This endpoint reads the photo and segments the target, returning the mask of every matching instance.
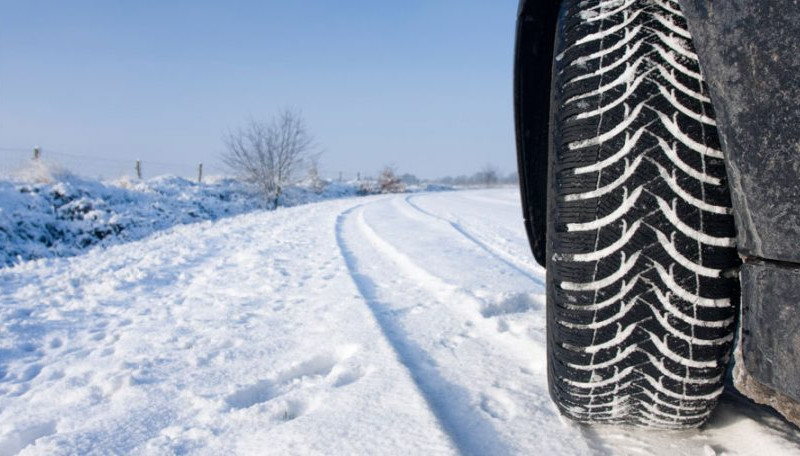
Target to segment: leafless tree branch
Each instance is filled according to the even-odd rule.
[[[223,162],[241,178],[258,186],[266,201],[277,207],[281,195],[286,187],[294,183],[295,179],[313,155],[314,142],[306,127],[304,119],[299,112],[284,108],[268,123],[260,122],[252,119],[243,127],[228,134],[224,139],[226,150],[222,155]]]

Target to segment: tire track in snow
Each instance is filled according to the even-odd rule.
[[[435,409],[435,413],[461,452],[467,454],[525,454],[525,448],[539,448],[546,454],[585,454],[593,451],[599,440],[582,434],[579,438],[561,423],[549,398],[543,369],[544,361],[543,344],[526,336],[512,335],[500,329],[499,316],[486,310],[486,301],[467,288],[450,282],[430,272],[418,262],[419,258],[410,256],[402,236],[390,239],[375,230],[364,216],[365,206],[345,216],[340,229],[342,243],[349,248],[355,274],[369,279],[363,286],[366,290],[378,319],[395,332],[389,335],[399,344],[409,343],[418,350],[406,364]],[[412,230],[424,240],[433,220],[424,216],[416,227],[392,225],[398,234]],[[379,212],[390,208],[375,204],[367,206],[385,217],[392,214]],[[431,252],[432,256],[447,254],[447,245]],[[436,390],[440,381],[455,388],[451,390]],[[398,197],[390,201],[403,203],[396,210],[402,211],[406,204]],[[348,239],[360,241],[348,245]],[[409,310],[414,303],[424,303]]]
[[[515,262],[506,258],[506,255],[502,254],[499,250],[490,246],[486,243],[480,240],[465,229],[458,223],[428,211],[411,201],[414,195],[410,195],[405,198],[405,202],[410,206],[422,214],[448,224],[456,231],[468,240],[475,244],[493,257],[524,276],[528,278],[543,288],[545,285],[543,279],[526,270],[521,266]]]
[[[392,306],[380,299],[376,282],[363,271],[363,266],[345,239],[344,226],[352,214],[360,218],[357,222],[363,222],[363,204],[341,212],[336,221],[336,239],[349,272],[353,281],[366,302],[385,337],[394,350],[399,360],[407,369],[421,394],[440,423],[441,427],[461,454],[507,454],[511,453],[506,443],[502,441],[491,421],[475,414],[468,400],[469,392],[464,388],[447,381],[436,368],[437,362],[418,344],[408,335],[397,318]],[[373,243],[375,239],[368,239],[369,243]]]

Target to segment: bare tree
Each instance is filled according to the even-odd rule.
[[[307,160],[308,164],[307,169],[307,181],[317,194],[321,194],[324,190],[328,183],[327,181],[320,176],[319,167],[319,154],[311,154]]]
[[[484,186],[489,187],[497,185],[499,179],[497,170],[495,166],[491,164],[486,164],[483,168],[478,174],[479,175],[478,179]]]
[[[386,166],[381,172],[378,178],[378,188],[381,193],[397,193],[405,191],[405,185],[399,176],[397,176],[393,166]]]
[[[291,185],[312,154],[313,140],[306,127],[304,120],[299,112],[284,108],[268,123],[252,120],[244,127],[228,134],[224,139],[227,150],[222,155],[223,162],[242,178],[257,185],[267,202],[272,202],[274,207],[278,206],[279,199],[286,186]]]

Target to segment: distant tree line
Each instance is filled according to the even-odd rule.
[[[394,166],[386,166],[379,173],[377,178],[364,177],[364,183],[365,193],[392,193],[405,191],[406,187],[420,186],[428,184],[439,184],[457,187],[490,187],[508,185],[518,185],[519,179],[516,171],[508,174],[502,174],[494,165],[488,164],[479,171],[469,175],[448,176],[432,179],[422,179],[413,174],[407,173],[399,174]],[[377,188],[372,188],[373,184],[377,184]]]
[[[446,185],[459,186],[476,187],[480,186],[485,187],[489,187],[503,185],[517,185],[520,180],[516,171],[505,175],[501,174],[497,168],[492,165],[486,165],[479,171],[473,174],[469,175],[447,176],[432,180],[433,183],[438,183]]]

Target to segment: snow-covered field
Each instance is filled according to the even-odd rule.
[[[79,257],[33,260],[0,271],[0,454],[465,454],[488,455],[519,454],[800,454],[798,429],[734,394],[727,392],[710,423],[702,430],[677,432],[578,426],[560,419],[548,397],[545,363],[544,271],[533,262],[522,226],[516,189],[502,189],[344,199],[173,227],[139,241],[93,250]]]

